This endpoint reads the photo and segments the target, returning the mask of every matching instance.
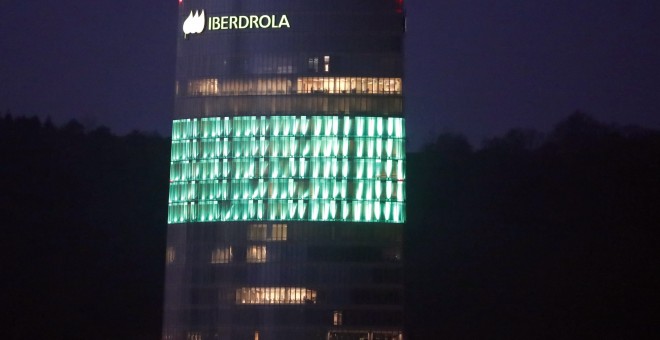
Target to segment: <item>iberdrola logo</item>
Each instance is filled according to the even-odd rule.
[[[205,10],[195,10],[193,13],[192,9],[189,15],[183,24],[183,31],[185,39],[190,34],[199,34],[206,30],[210,31],[225,30],[278,29],[287,28],[291,28],[287,14],[234,15],[222,16],[213,16],[205,17]]]
[[[200,14],[197,10],[193,16],[193,10],[188,17],[184,22],[183,27],[184,37],[190,34],[198,34],[203,32],[205,27],[205,14],[203,9]]]

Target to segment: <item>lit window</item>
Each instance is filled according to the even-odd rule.
[[[218,79],[213,78],[209,79],[204,79],[192,80],[188,82],[188,94],[191,95],[203,95],[201,96],[215,95],[219,94],[219,88]]]
[[[236,290],[236,304],[303,304],[316,303],[316,299],[317,295],[316,291],[299,287],[244,287]]]
[[[287,224],[273,224],[272,227],[271,240],[276,241],[286,241],[287,239],[287,231],[288,227]]]
[[[166,263],[169,264],[170,264],[174,262],[176,253],[174,247],[170,246],[171,247],[167,247],[166,252]]]
[[[223,96],[246,95],[267,95],[286,94],[292,92],[292,81],[284,77],[270,77],[266,78],[246,79],[219,79],[215,78],[209,79],[199,79],[188,81],[188,95],[195,96]],[[276,72],[281,73],[292,73],[292,68],[281,68]]]
[[[330,68],[330,56],[324,56],[324,70],[327,74],[329,72]]]
[[[296,83],[298,93],[307,93],[352,94],[401,94],[402,88],[402,83],[401,78],[365,78],[361,77],[357,78],[353,77],[299,77]],[[329,72],[329,64],[325,64],[326,72]]]
[[[287,241],[287,224],[273,224],[270,229],[270,235],[268,235],[268,224],[250,224],[248,227],[248,240],[253,241]],[[272,190],[279,182],[273,181],[270,190]]]
[[[342,316],[342,312],[340,311],[334,311],[333,316],[333,325],[338,326],[343,324]]]
[[[232,248],[230,247],[225,247],[223,248],[218,248],[212,251],[211,259],[211,263],[215,264],[226,263],[230,263],[232,260]]]
[[[187,340],[202,340],[202,337],[200,333],[196,332],[189,332],[187,335]]]
[[[255,241],[265,241],[267,238],[267,225],[265,224],[250,224],[248,227],[248,240]]]
[[[251,246],[247,248],[246,261],[249,263],[265,263],[267,254],[266,250],[266,246]]]
[[[276,95],[298,93],[353,94],[402,94],[402,78],[338,77],[302,77],[294,79],[286,77],[268,77],[266,78],[242,79],[220,79],[214,78],[189,80],[187,95],[194,96],[225,96],[248,95]],[[330,73],[330,59],[327,55],[324,59],[323,72]],[[282,74],[291,73],[292,69],[285,67],[275,71]],[[313,68],[318,68],[318,57],[315,63]],[[179,88],[177,83],[175,91],[179,95]]]

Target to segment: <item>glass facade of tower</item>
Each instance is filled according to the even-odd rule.
[[[177,54],[176,96],[171,155],[166,284],[163,339],[398,339],[403,339],[402,227],[405,220],[405,124],[402,101],[403,72],[402,45],[404,22],[401,0],[184,0],[180,2]]]

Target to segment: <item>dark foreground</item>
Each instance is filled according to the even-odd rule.
[[[408,339],[637,338],[653,334],[655,303],[660,277],[656,262],[660,221],[660,132],[635,128],[614,128],[576,113],[546,135],[516,129],[475,151],[461,136],[444,134],[422,151],[408,155],[408,219],[405,256],[407,289],[406,308]],[[2,274],[0,294],[3,307],[2,339],[160,339],[169,156],[168,139],[136,133],[119,137],[102,128],[86,132],[77,122],[59,128],[35,119],[0,117],[0,183]]]

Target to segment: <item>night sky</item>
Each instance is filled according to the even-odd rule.
[[[464,133],[475,143],[517,127],[547,131],[562,118],[579,109],[604,122],[635,124],[658,129],[660,123],[660,2],[644,0],[584,0],[522,1],[408,0],[407,4],[408,30],[406,45],[406,107],[411,148],[416,148],[439,132]],[[0,7],[0,113],[10,109],[13,115],[50,116],[55,123],[63,123],[74,117],[88,126],[104,125],[121,134],[136,130],[168,134],[173,106],[174,74],[177,0],[118,0],[72,1],[33,0],[29,1],[3,1]]]

